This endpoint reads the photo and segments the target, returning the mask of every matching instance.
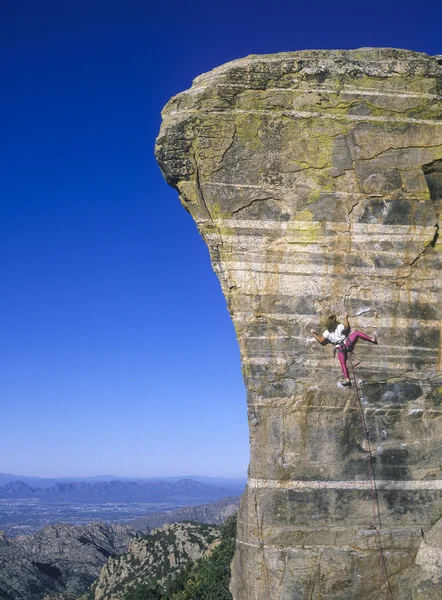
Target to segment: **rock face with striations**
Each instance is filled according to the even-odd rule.
[[[171,99],[165,109],[155,153],[167,182],[178,190],[182,204],[191,213],[209,249],[213,267],[219,277],[236,330],[248,396],[251,455],[248,485],[240,507],[237,543],[231,587],[234,600],[378,600],[383,597],[404,600],[442,599],[442,493],[441,258],[437,224],[442,198],[442,60],[438,57],[396,49],[363,49],[351,51],[303,51],[235,60],[195,79],[192,88]],[[317,344],[310,335],[329,313],[349,313],[352,326],[378,336],[379,346],[358,343],[356,377],[368,434],[366,440],[355,389],[338,389],[339,366],[330,349]]]

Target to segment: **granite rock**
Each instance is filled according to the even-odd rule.
[[[130,541],[140,535],[131,527],[120,525],[112,525],[108,526],[95,521],[85,526],[73,526],[61,523],[44,528],[35,534],[9,539],[3,536],[0,540],[0,600],[34,600],[62,598],[66,600],[72,600],[87,589],[98,576],[102,568],[110,557],[127,551]]]
[[[231,589],[234,600],[376,600],[387,597],[403,600],[442,599],[439,520],[442,516],[441,246],[437,229],[442,197],[442,67],[440,58],[398,49],[365,48],[351,51],[305,51],[250,57],[233,61],[196,78],[191,88],[171,99],[164,110],[155,154],[166,179],[178,192],[183,206],[191,213],[207,245],[236,329],[248,399],[251,452],[248,485],[241,503]],[[378,336],[379,346],[358,343],[356,377],[369,438],[365,437],[355,389],[338,389],[339,367],[329,348],[317,345],[309,330],[320,328],[329,313],[349,314],[352,327]],[[377,499],[374,513],[372,471],[376,479]]]

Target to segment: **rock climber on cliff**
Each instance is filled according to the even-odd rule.
[[[351,387],[351,383],[347,366],[347,360],[348,352],[352,352],[356,344],[359,339],[370,342],[377,345],[377,336],[371,337],[359,331],[354,331],[350,333],[351,329],[348,319],[348,315],[345,315],[343,319],[344,323],[339,323],[335,315],[330,315],[326,321],[326,329],[321,336],[312,328],[311,332],[320,345],[326,345],[330,343],[334,344],[334,353],[338,352],[338,357],[345,380],[339,384],[343,387]]]

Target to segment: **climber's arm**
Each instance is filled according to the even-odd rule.
[[[322,335],[318,335],[316,331],[312,329],[311,332],[315,338],[317,342],[324,346],[331,342],[329,342],[329,340]]]

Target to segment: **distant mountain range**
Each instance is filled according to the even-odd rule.
[[[143,483],[156,482],[160,481],[177,482],[186,479],[191,479],[197,482],[224,488],[233,489],[244,488],[246,481],[246,477],[238,478],[231,478],[213,477],[194,475],[189,475],[166,477],[151,477],[147,478],[137,477],[124,477],[112,475],[101,475],[89,477],[69,477],[47,478],[32,476],[27,476],[4,473],[0,473],[0,487],[15,481],[20,481],[26,483],[33,488],[44,488],[53,486],[58,483],[102,483],[114,481],[128,481],[142,484]]]
[[[242,493],[244,485],[239,484],[234,487],[222,487],[210,485],[187,478],[176,481],[172,480],[141,480],[140,482],[121,480],[90,482],[74,481],[69,482],[59,481],[47,487],[38,487],[29,485],[26,481],[12,480],[0,487],[0,499],[35,499],[45,503],[73,503],[77,502],[86,503],[127,502],[148,503],[170,503],[193,504],[216,501],[221,498]]]

